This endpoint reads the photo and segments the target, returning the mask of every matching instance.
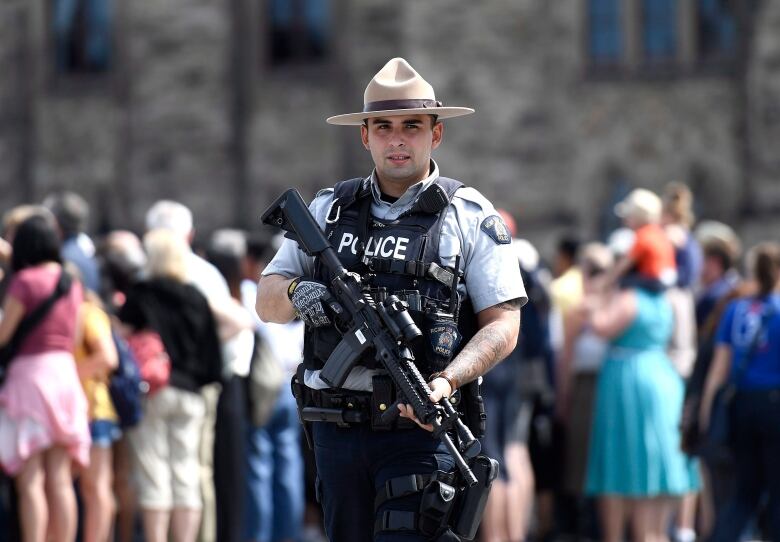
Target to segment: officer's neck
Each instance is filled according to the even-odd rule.
[[[381,193],[390,197],[399,198],[405,194],[410,187],[424,180],[430,176],[434,168],[432,161],[429,170],[424,171],[417,177],[402,179],[389,179],[385,178],[375,169],[375,175]]]
[[[398,199],[413,185],[423,180],[425,177],[418,179],[402,180],[389,180],[383,179],[378,173],[376,176],[379,188],[381,193],[387,196]]]

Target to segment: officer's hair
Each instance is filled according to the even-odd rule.
[[[178,234],[183,238],[187,238],[193,230],[193,219],[191,211],[181,203],[169,200],[160,200],[153,205],[146,213],[146,230],[161,229],[165,229]]]

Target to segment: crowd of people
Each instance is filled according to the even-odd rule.
[[[223,229],[196,243],[192,213],[182,204],[164,199],[146,213],[146,232],[113,231],[93,240],[87,234],[88,206],[78,194],[61,191],[38,205],[22,205],[4,214],[0,247],[2,283],[0,422],[0,530],[9,540],[178,541],[318,542],[323,539],[317,508],[312,458],[301,438],[295,401],[288,384],[303,354],[303,324],[266,324],[255,315],[256,282],[275,249],[269,234]],[[482,448],[502,466],[489,498],[479,535],[483,542],[566,539],[575,540],[737,540],[747,529],[757,536],[780,541],[780,468],[777,464],[780,410],[780,244],[762,243],[743,253],[738,235],[725,223],[694,221],[692,195],[683,184],[669,184],[662,196],[637,188],[614,209],[625,225],[603,243],[563,237],[549,266],[528,240],[513,240],[529,301],[522,311],[520,339],[514,353],[485,376],[481,386],[489,421]],[[115,380],[130,364],[140,370],[143,390],[138,408],[118,403]],[[711,435],[718,409],[725,405],[732,429],[724,447],[714,450]],[[501,213],[513,236],[518,234],[511,215]]]

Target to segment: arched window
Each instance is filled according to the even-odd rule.
[[[291,63],[302,63],[316,61],[324,58],[328,51],[329,32],[330,28],[329,5],[328,0],[268,0],[270,28],[270,59],[272,64],[277,65]]]
[[[112,0],[52,0],[52,27],[54,31],[56,68],[59,73],[98,73],[107,71],[111,68],[113,32],[112,25],[114,5]]]
[[[622,58],[623,47],[621,25],[620,1],[616,0],[589,0],[588,5],[588,38],[589,56],[591,64],[598,66],[619,64]]]
[[[677,50],[678,4],[676,0],[642,0],[641,20],[642,24],[642,44],[643,58],[650,63],[670,61],[675,59]]]

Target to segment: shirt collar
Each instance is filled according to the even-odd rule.
[[[435,161],[431,159],[432,169],[428,177],[410,186],[402,196],[397,201],[392,204],[381,199],[381,194],[375,168],[371,175],[364,180],[364,183],[370,183],[372,195],[376,205],[389,207],[404,208],[410,206],[421,192],[439,178],[439,168]]]

